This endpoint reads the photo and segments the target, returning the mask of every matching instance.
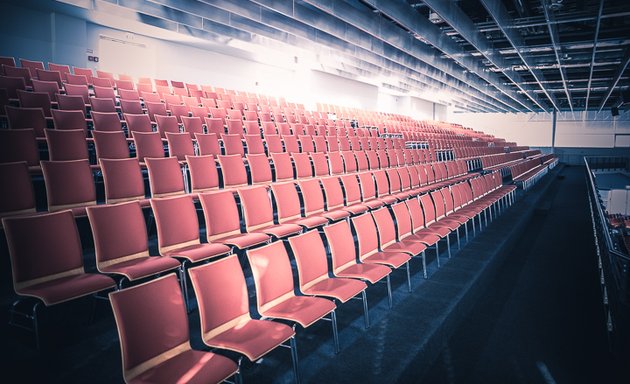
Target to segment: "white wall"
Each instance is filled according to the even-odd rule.
[[[10,4],[3,4],[0,13],[0,47],[1,55],[28,59],[67,64],[78,66],[85,66],[87,56],[85,55],[86,35],[86,24],[85,20],[62,14],[20,7]]]
[[[508,141],[514,141],[522,145],[537,146],[551,146],[551,122],[537,122],[531,121],[532,116],[527,114],[484,113],[455,113],[450,115],[450,121],[464,126],[473,128],[495,136],[504,138]]]
[[[313,100],[331,104],[336,104],[349,107],[376,110],[378,106],[379,91],[377,86],[358,81],[344,78],[334,75],[315,70],[312,70],[310,78],[310,84],[301,92],[308,92],[308,97]]]
[[[498,137],[504,138],[508,141],[514,141],[522,145],[548,147],[552,145],[552,125],[551,114],[543,113],[514,114],[500,113],[459,113],[450,115],[450,121],[488,133]],[[615,146],[615,134],[630,134],[630,121],[618,119],[614,121],[604,114],[597,116],[590,116],[582,121],[580,114],[560,114],[557,121],[555,147],[564,147],[611,148]]]
[[[109,65],[105,57],[98,68],[107,71],[118,71],[137,76],[143,71],[143,76],[162,79],[175,80],[199,84],[206,84],[234,89],[274,95],[283,95],[289,99],[293,99],[297,91],[303,89],[301,84],[296,84],[296,71],[264,64],[179,43],[156,39],[133,33],[132,40],[128,40],[128,32],[88,23],[88,43],[96,55],[105,54],[101,52],[102,42],[101,36],[106,36],[143,45],[147,48],[136,47],[136,50],[144,51],[152,56],[153,66],[145,66],[144,70],[138,71],[139,62],[132,60],[120,60],[116,62],[116,66]],[[123,44],[118,43],[121,47],[121,54],[135,45],[129,45],[125,48]]]

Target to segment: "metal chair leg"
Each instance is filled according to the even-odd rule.
[[[41,303],[37,302],[33,305],[31,317],[32,316],[33,329],[35,337],[36,347],[37,350],[41,349],[40,348],[40,337],[38,319],[38,314],[37,310]]]
[[[336,314],[334,309],[330,314],[331,315],[331,319],[333,334],[334,342],[335,354],[338,354],[340,350],[339,346],[339,342],[337,325]]]
[[[299,372],[298,357],[295,336],[294,336],[288,341],[290,341],[290,345],[292,361],[292,365],[294,373],[295,379],[296,384],[300,384],[300,377]]]
[[[406,271],[408,286],[408,292],[411,293],[412,291],[411,279],[410,274],[410,265],[408,261],[404,264],[406,264]]]
[[[242,358],[241,356],[238,360],[238,370],[236,374],[235,375],[235,383],[238,384],[243,384],[242,374],[241,369]]]
[[[367,330],[370,327],[369,312],[366,289],[365,291],[364,289],[362,292],[362,298],[364,314],[365,329]]]
[[[460,239],[459,226],[456,230],[456,234],[458,247],[458,250],[461,250],[461,243]]]
[[[184,261],[180,267],[180,283],[182,290],[183,293],[185,306],[187,313],[190,313],[191,309],[190,308],[189,300],[189,296],[187,284],[186,267],[187,261]]]
[[[422,267],[424,279],[426,279],[428,278],[426,264],[426,251],[422,251],[421,258],[422,256]]]
[[[451,258],[451,254],[450,239],[450,233],[446,236],[447,244],[448,257],[449,259]]]
[[[438,269],[441,265],[440,260],[439,243],[440,240],[439,240],[435,243],[436,257]]]
[[[390,310],[393,306],[392,293],[391,288],[390,275],[387,275],[386,279],[388,298],[389,306]]]

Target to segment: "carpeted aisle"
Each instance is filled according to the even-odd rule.
[[[566,167],[548,191],[515,246],[473,311],[466,316],[445,345],[440,355],[422,381],[429,383],[599,383],[630,382],[615,371],[617,367],[609,356],[588,205],[583,167]],[[417,381],[411,368],[400,378],[400,382]]]

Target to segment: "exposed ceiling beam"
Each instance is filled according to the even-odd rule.
[[[541,82],[545,80],[542,71],[534,68],[528,56],[520,51],[519,47],[527,46],[526,45],[522,37],[518,31],[507,27],[514,24],[513,20],[500,0],[480,0],[490,15],[495,21],[511,45],[515,48],[516,52],[526,66],[530,68],[530,71],[549,100],[555,109],[559,111],[559,103],[555,96],[547,92],[545,88]]]
[[[402,2],[394,2],[385,0],[364,0],[364,2],[379,10],[383,14],[387,16],[407,29],[415,36],[426,41],[449,57],[453,58],[467,69],[488,82],[505,95],[518,103],[529,111],[534,112],[533,108],[527,103],[523,102],[514,90],[502,84],[499,76],[488,72],[484,66],[476,59],[472,57],[459,45],[452,39],[442,33],[441,29],[432,23],[427,19],[418,15],[414,8]],[[431,6],[431,1],[425,1],[427,5]],[[541,109],[545,109],[542,106],[538,105]]]
[[[481,99],[490,98],[489,103],[497,106],[502,104],[509,111],[519,111],[524,107],[510,99],[500,99],[492,92],[488,90],[488,84],[473,74],[464,72],[462,68],[450,61],[445,60],[431,48],[419,41],[381,16],[370,11],[356,8],[342,1],[318,0],[306,0],[305,2],[333,17],[337,20],[337,24],[341,21],[346,32],[353,32],[352,37],[355,28],[362,32],[371,36],[379,41],[371,47],[378,51],[392,47],[405,53],[418,60],[417,67],[428,67],[436,70],[448,78],[456,79],[463,88],[469,87],[485,96]],[[277,11],[289,14],[295,17],[299,17],[296,11],[302,8],[298,3],[291,4],[276,0],[255,0],[255,2],[269,7]],[[317,26],[320,27],[321,16],[304,20],[308,22],[318,21]]]
[[[503,49],[499,49],[499,53],[506,55],[512,55],[520,53],[534,53],[541,54],[553,52],[553,47],[549,44],[531,44],[521,46],[517,49],[513,48]],[[617,37],[605,39],[600,39],[598,42],[598,49],[605,48],[618,48],[621,46],[630,45],[630,39],[625,38],[626,37]],[[563,44],[563,49],[568,50],[577,50],[592,49],[593,45],[593,41],[576,41]]]
[[[425,83],[430,84],[437,90],[450,87],[452,93],[459,94],[459,98],[467,98],[468,102],[482,105],[488,104],[492,110],[504,112],[509,111],[506,107],[495,102],[492,98],[478,93],[449,77],[444,73],[428,66],[419,65],[415,58],[377,40],[368,34],[363,33],[349,25],[340,25],[334,17],[318,10],[313,10],[297,4],[293,7],[287,7],[287,3],[283,2],[275,3],[271,1],[267,2],[253,1],[253,8],[259,7],[258,11],[251,11],[252,6],[248,6],[242,1],[238,3],[222,0],[201,0],[207,4],[212,4],[221,9],[247,18],[254,22],[259,22],[273,28],[277,28],[285,32],[321,43],[328,44],[333,38],[338,46],[343,46],[345,51],[348,55],[347,60],[357,57],[388,69],[401,68],[406,76],[414,78],[419,76]],[[314,28],[311,20],[318,20]]]
[[[555,15],[550,8],[549,0],[543,0],[542,5],[547,23],[548,28],[556,59],[563,84],[565,93],[567,97],[568,102],[571,112],[573,112],[573,103],[571,99],[571,95],[568,89],[566,80],[567,78],[566,72],[566,68],[562,64],[560,56],[562,52],[562,49],[560,45],[558,29],[554,22],[555,20]]]
[[[608,100],[615,89],[618,83],[626,69],[630,63],[630,47],[626,51],[622,64],[618,68],[616,73],[613,77],[613,79],[609,86],[607,91],[598,108],[598,112],[602,112],[601,111],[605,105],[606,101]]]
[[[280,8],[272,8],[248,1],[235,2],[223,0],[201,0],[205,7],[215,7],[216,11],[229,14],[228,20],[232,26],[240,19],[239,27],[251,30],[250,24],[264,26],[288,35],[291,43],[299,47],[309,47],[314,44],[329,50],[333,48],[342,51],[335,54],[350,62],[357,58],[361,61],[399,73],[407,77],[418,78],[438,90],[448,86],[460,98],[466,99],[468,103],[491,104],[490,109],[501,112],[509,111],[504,107],[497,104],[492,104],[493,99],[473,92],[459,83],[454,82],[441,72],[425,66],[418,66],[417,61],[392,47],[384,46],[369,36],[365,39],[350,28],[338,24],[333,17],[316,10],[307,9],[303,6],[289,7],[283,2],[276,5]],[[175,0],[153,0],[164,2],[175,2]],[[318,20],[316,29],[313,25],[312,20]],[[257,35],[261,33],[253,29],[252,34]]]
[[[524,18],[516,20],[514,23],[506,28],[520,29],[545,26],[548,24],[543,17],[534,17],[530,18]],[[556,18],[553,24],[563,24],[585,22],[596,20],[594,15],[587,15],[585,16],[572,16],[561,18]],[[630,11],[619,11],[617,12],[613,12],[606,14],[602,14],[599,19],[604,19],[626,17],[630,16]],[[501,30],[496,26],[492,25],[488,25],[485,23],[478,23],[477,27],[481,33],[496,31]]]
[[[292,16],[280,14],[274,10],[251,2],[242,2],[236,3],[224,0],[202,0],[202,4],[198,2],[182,2],[175,0],[153,0],[159,7],[147,7],[136,0],[120,0],[125,7],[134,9],[138,12],[146,12],[154,16],[167,19],[185,13],[203,16],[204,29],[210,31],[218,30],[224,33],[223,29],[242,31],[246,33],[245,40],[260,44],[265,42],[260,40],[265,37],[303,49],[307,49],[317,52],[325,50],[362,69],[368,67],[396,71],[406,77],[413,78],[420,77],[423,82],[432,86],[435,91],[441,89],[446,85],[452,86],[456,99],[471,104],[485,105],[493,100],[489,98],[483,100],[476,96],[469,90],[458,88],[459,84],[447,83],[436,79],[436,71],[432,72],[423,67],[413,69],[418,64],[410,58],[401,58],[401,55],[385,51],[379,55],[365,48],[374,45],[369,42],[357,45],[346,41],[342,38],[350,34],[344,28],[340,32],[338,26],[321,23],[322,28],[318,29],[300,21],[300,19],[326,19],[320,15],[302,14],[307,11],[302,7],[294,12]],[[191,28],[176,28],[180,32],[198,36],[200,32]],[[494,111],[503,112],[507,111],[503,106],[493,105],[488,108]],[[242,40],[241,36],[237,34],[227,35],[233,38]],[[178,17],[178,23],[187,19]],[[344,73],[344,68],[337,68]]]
[[[455,2],[439,0],[425,0],[425,3],[445,21],[456,29],[459,34],[472,45],[488,60],[495,66],[499,68],[507,66],[503,57],[497,53],[493,46],[487,41],[486,37],[477,32],[474,24]],[[502,73],[509,79],[543,111],[547,111],[547,108],[540,103],[537,96],[533,94],[533,87],[520,85],[523,81],[520,75],[511,71],[507,71]],[[391,3],[387,1],[377,1],[380,3]]]
[[[591,86],[593,78],[593,73],[595,61],[598,40],[604,4],[604,0],[600,0],[598,15],[596,23],[595,33],[593,42],[593,46],[591,58],[590,68],[587,87],[587,93],[584,110],[588,110],[590,94],[591,90]]]

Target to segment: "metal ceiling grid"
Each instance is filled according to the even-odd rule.
[[[98,12],[112,13],[166,29],[216,42],[238,40],[261,45],[310,50],[317,55],[335,57],[334,62],[322,63],[320,70],[351,78],[390,78],[379,85],[411,95],[438,91],[449,94],[451,104],[461,111],[489,112],[598,111],[623,106],[630,97],[628,80],[630,59],[630,3],[626,0],[291,0],[57,0],[87,10],[88,15]]]

